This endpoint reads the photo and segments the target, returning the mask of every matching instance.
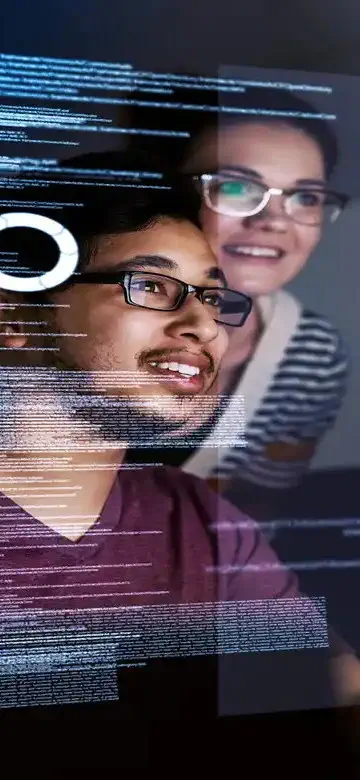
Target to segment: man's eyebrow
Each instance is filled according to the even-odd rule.
[[[179,267],[176,262],[167,257],[156,255],[149,255],[137,256],[124,261],[115,266],[110,270],[115,271],[132,271],[156,268],[162,270],[178,271]]]
[[[156,255],[146,255],[142,256],[137,256],[124,261],[115,266],[110,269],[113,272],[117,270],[127,272],[131,271],[144,270],[155,268],[159,270],[170,270],[178,273],[180,269],[179,265],[173,260],[167,257]],[[216,266],[212,266],[205,272],[205,276],[209,279],[219,281],[226,286],[227,286],[226,278],[221,269]]]

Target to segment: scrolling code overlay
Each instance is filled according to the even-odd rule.
[[[291,600],[202,603],[101,610],[51,612],[3,610],[0,620],[0,707],[9,707],[113,700],[118,698],[117,670],[123,666],[141,666],[154,658],[175,658],[221,654],[255,653],[318,649],[328,647],[325,599],[313,600],[316,610],[306,610],[308,599],[300,598]]]

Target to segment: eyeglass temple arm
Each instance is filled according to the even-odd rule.
[[[121,283],[125,280],[126,272],[109,273],[101,272],[76,272],[71,279],[72,282],[79,283],[107,283],[112,284],[117,283]]]

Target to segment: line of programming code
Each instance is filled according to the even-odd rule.
[[[153,658],[174,658],[206,655],[271,652],[323,648],[328,647],[325,600],[321,598],[313,599],[300,598],[261,601],[201,603],[196,604],[141,607],[73,613],[67,610],[61,613],[18,612],[14,611],[2,612],[0,623],[0,707],[28,706],[37,704],[66,703],[112,700],[117,697],[116,670],[125,665],[141,665]]]

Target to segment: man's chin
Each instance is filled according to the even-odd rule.
[[[143,418],[144,429],[150,425],[153,431],[154,441],[153,446],[196,446],[198,431],[204,429],[204,425],[213,418],[218,405],[218,399],[216,395],[208,394],[200,394],[191,396],[175,395],[171,394],[166,399],[162,397],[156,399],[136,411],[136,416]]]
[[[194,432],[196,440],[196,433],[213,414],[216,400],[212,395],[199,394],[185,395],[181,393],[165,392],[155,394],[145,390],[131,394],[119,396],[94,393],[94,389],[86,388],[85,392],[67,396],[65,392],[62,398],[63,402],[71,416],[87,424],[90,438],[93,432],[95,438],[114,446],[117,442],[126,443],[128,447],[138,447],[153,448],[167,446],[176,440],[177,447],[181,439],[185,442],[182,446],[191,445]]]
[[[145,399],[141,402],[139,398],[135,399],[125,398],[110,401],[103,398],[101,403],[90,403],[82,406],[73,411],[73,415],[79,420],[83,420],[89,427],[90,436],[92,431],[95,436],[112,445],[118,442],[126,442],[128,447],[146,447],[150,448],[160,446],[165,439],[178,435],[184,427],[188,415],[170,413],[164,415],[164,404],[155,404],[152,399]]]
[[[146,439],[149,447],[159,445],[166,439],[171,437],[178,438],[189,426],[194,428],[194,411],[188,397],[184,398],[181,396],[168,395],[153,399],[148,399],[142,404],[138,405],[138,402],[131,407],[130,416],[129,435],[136,438],[139,436]]]

